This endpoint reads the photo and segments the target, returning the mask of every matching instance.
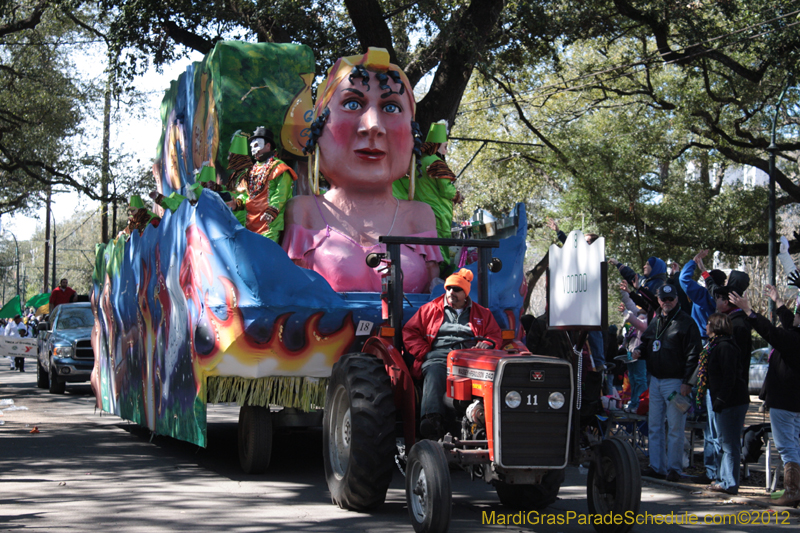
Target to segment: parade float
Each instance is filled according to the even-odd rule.
[[[306,412],[322,409],[331,368],[342,355],[358,350],[382,325],[380,292],[335,292],[325,278],[315,272],[295,265],[281,246],[244,228],[217,194],[204,192],[195,204],[183,202],[174,213],[166,211],[159,225],[98,246],[92,297],[96,316],[93,344],[96,356],[95,387],[101,409],[147,427],[155,433],[206,446],[206,404],[233,401],[241,405],[291,408]],[[311,83],[315,69],[312,51],[305,46],[220,42],[202,62],[193,63],[168,89],[161,107],[163,128],[153,169],[160,194],[187,194],[203,164],[214,166],[220,183],[225,183],[227,157],[232,136],[237,131],[250,132],[263,125],[272,130],[282,150],[300,158],[309,134],[312,115]],[[491,275],[490,305],[499,324],[508,331],[518,328],[526,226],[523,206],[514,213],[520,232],[502,241],[496,254],[506,265],[502,273]],[[408,320],[418,307],[443,293],[441,286],[432,293],[406,295],[404,320]]]
[[[343,508],[364,511],[383,504],[395,467],[406,473],[406,498],[416,532],[447,531],[450,518],[450,464],[494,485],[503,504],[515,508],[536,509],[554,502],[568,463],[590,462],[589,509],[599,514],[638,511],[641,488],[632,448],[622,441],[587,441],[582,432],[575,393],[580,377],[571,360],[529,354],[519,339],[527,219],[522,203],[503,221],[471,225],[449,239],[440,238],[433,209],[415,197],[415,179],[436,179],[415,164],[422,158],[422,135],[413,119],[415,104],[408,79],[380,48],[336,61],[320,84],[313,107],[310,90],[315,71],[312,52],[305,46],[220,42],[202,62],[191,65],[169,89],[162,105],[163,129],[154,170],[160,194],[190,197],[162,213],[161,220],[97,248],[92,299],[95,316],[93,385],[100,408],[167,436],[207,446],[207,404],[234,402],[239,405],[239,461],[246,473],[261,473],[269,466],[273,428],[322,425],[326,477],[333,501]],[[476,280],[469,297],[489,309],[502,330],[502,347],[455,350],[448,355],[448,395],[456,408],[450,421],[457,426],[439,441],[419,440],[418,382],[413,381],[402,345],[402,327],[420,307],[445,293],[440,279],[454,266],[470,269]],[[190,193],[202,167],[214,167],[217,183],[229,185],[229,154],[245,155],[232,147],[239,132],[259,131],[260,125],[272,132],[279,151],[297,172],[293,198],[284,207],[286,228],[278,242],[245,228],[216,191],[203,190],[193,201]],[[393,197],[392,184],[402,178],[405,199]],[[510,400],[522,394],[528,404]],[[584,327],[582,319],[568,327]]]

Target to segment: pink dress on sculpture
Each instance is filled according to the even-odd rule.
[[[326,227],[318,231],[310,230],[298,224],[288,224],[285,228],[282,246],[290,258],[303,267],[321,274],[336,292],[381,292],[381,280],[379,271],[366,266],[365,258],[370,253],[382,253],[386,251],[386,246],[380,243],[365,247],[329,225],[322,215]],[[429,293],[430,278],[426,262],[443,260],[439,246],[403,245],[401,249],[401,265],[403,273],[404,291],[410,293]],[[436,229],[409,236],[414,237],[437,238]]]

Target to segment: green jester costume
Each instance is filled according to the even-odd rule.
[[[420,161],[422,171],[416,179],[413,200],[425,202],[433,209],[436,218],[437,234],[439,238],[452,238],[451,232],[454,204],[457,199],[457,191],[454,184],[456,177],[439,153],[441,148],[447,141],[446,123],[440,122],[432,124],[422,148],[423,157]],[[393,183],[393,195],[399,199],[409,199],[409,177],[403,177]],[[450,258],[448,247],[442,247],[443,262],[449,264]]]

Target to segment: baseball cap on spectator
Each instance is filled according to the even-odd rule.
[[[677,289],[673,284],[666,283],[659,287],[657,293],[657,297],[663,300],[669,299],[673,299],[677,298],[678,293]]]

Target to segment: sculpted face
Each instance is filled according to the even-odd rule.
[[[352,83],[346,76],[336,89],[328,105],[330,113],[318,143],[322,154],[320,168],[323,175],[334,185],[340,187],[356,185],[363,189],[384,189],[394,181],[405,175],[409,168],[413,146],[411,127],[412,112],[409,100],[411,92],[399,95],[400,85],[390,80],[387,82],[391,90],[381,89],[374,73],[370,73],[369,88],[362,83],[362,78],[354,77]]]

